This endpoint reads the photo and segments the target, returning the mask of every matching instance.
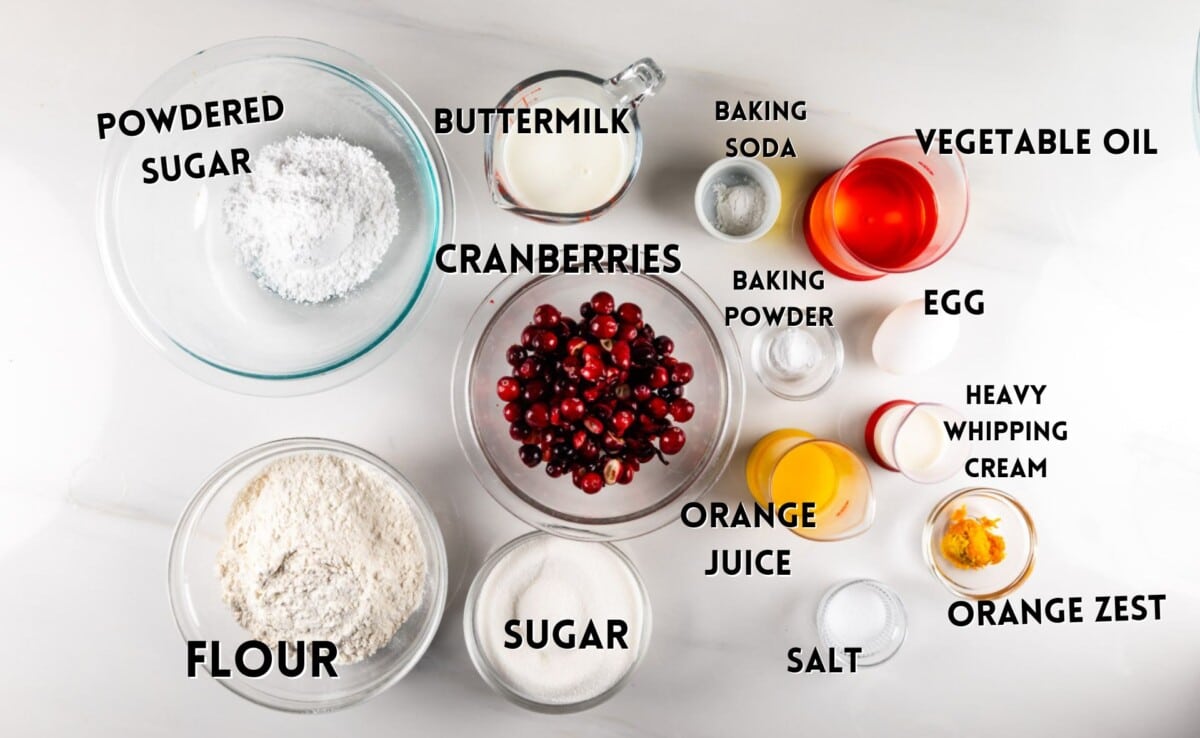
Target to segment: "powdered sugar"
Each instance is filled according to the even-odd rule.
[[[223,600],[230,606],[237,621],[257,639],[266,643],[327,640],[337,643],[339,664],[362,661],[387,643],[421,602],[426,573],[424,546],[411,511],[395,490],[395,483],[376,470],[334,454],[301,453],[272,462],[242,490],[229,512],[226,540],[217,557]]]
[[[252,162],[252,172],[233,187],[223,205],[226,232],[235,247],[236,258],[254,274],[261,285],[287,299],[303,303],[317,303],[343,296],[367,280],[381,263],[400,226],[394,186],[387,171],[370,150],[335,138],[316,138],[302,135],[263,147]]]

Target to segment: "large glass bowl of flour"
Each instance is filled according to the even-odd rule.
[[[418,602],[385,646],[354,664],[335,664],[338,678],[312,678],[310,671],[291,679],[274,670],[256,679],[234,672],[216,681],[249,701],[284,711],[307,713],[337,710],[373,697],[400,681],[421,659],[435,636],[444,610],[448,584],[446,551],[436,517],[422,497],[405,478],[383,460],[355,446],[325,439],[299,438],[274,441],[249,449],[226,462],[205,481],[183,514],[176,529],[168,560],[168,586],[173,615],[185,641],[220,641],[220,666],[231,668],[238,644],[255,638],[238,621],[223,597],[227,594],[219,568],[233,518],[231,511],[243,490],[272,464],[302,454],[329,455],[372,471],[385,481],[408,513],[423,550],[424,575]],[[314,602],[315,611],[352,610],[365,600],[352,596],[353,602],[331,601]],[[315,601],[331,593],[317,586],[310,595]],[[184,657],[184,644],[180,644],[180,659]],[[250,655],[255,666],[260,658]],[[202,664],[211,673],[210,663]]]
[[[412,329],[435,292],[440,275],[432,263],[437,245],[453,239],[453,192],[445,158],[423,114],[399,86],[360,59],[330,46],[297,39],[261,38],[231,42],[194,55],[162,75],[129,109],[143,113],[146,130],[131,136],[116,127],[105,134],[108,150],[97,205],[99,240],[108,278],[121,304],[142,334],[179,366],[211,384],[252,394],[289,395],[318,391],[350,379],[376,364]],[[264,287],[238,257],[236,244],[228,232],[225,202],[245,173],[165,180],[162,172],[174,169],[174,157],[200,153],[191,170],[212,173],[219,153],[226,168],[233,169],[234,149],[246,150],[252,160],[266,147],[296,136],[339,140],[371,151],[394,183],[399,228],[378,265],[362,283],[343,296],[315,303],[291,301]],[[226,125],[181,130],[182,106],[268,97],[282,101],[283,114],[274,120]],[[170,112],[174,105],[178,116],[169,132],[157,132],[146,110]],[[146,160],[160,179],[147,184]],[[137,120],[130,116],[126,128],[137,129]]]

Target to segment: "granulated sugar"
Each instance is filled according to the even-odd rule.
[[[236,258],[255,275],[261,285],[287,299],[303,303],[318,303],[345,295],[370,277],[380,264],[400,226],[394,186],[387,171],[370,150],[338,139],[297,136],[263,147],[252,162],[252,172],[234,186],[223,204],[226,231],[235,248]]]
[[[544,704],[574,704],[599,696],[625,677],[637,662],[646,612],[638,582],[627,564],[604,544],[568,540],[544,535],[532,537],[499,560],[481,585],[475,610],[475,626],[482,654],[506,685],[527,699]],[[610,618],[627,623],[626,648],[562,648],[551,642],[544,648],[506,648],[506,623],[511,619],[520,619],[515,630],[528,640],[536,637],[528,631],[529,623],[573,621],[580,630],[593,621],[602,632]],[[544,635],[545,629],[536,625],[534,630]]]

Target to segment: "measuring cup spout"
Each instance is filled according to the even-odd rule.
[[[604,84],[605,89],[616,98],[620,105],[635,108],[647,97],[654,95],[666,80],[665,74],[661,68],[653,59],[646,57],[635,62],[608,80]]]

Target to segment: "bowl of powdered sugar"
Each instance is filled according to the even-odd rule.
[[[167,72],[129,109],[98,121],[108,151],[98,199],[98,224],[102,255],[115,294],[141,332],[176,363],[207,382],[255,394],[296,394],[320,390],[351,378],[374,365],[414,327],[436,290],[439,274],[433,263],[436,247],[453,238],[453,193],[445,158],[423,114],[401,88],[377,70],[348,53],[309,40],[264,38],[231,42],[193,56]]]
[[[231,670],[217,681],[245,698],[270,707],[295,712],[321,712],[347,707],[377,694],[403,678],[423,656],[438,627],[447,595],[447,566],[444,545],[435,516],[405,478],[381,460],[353,446],[323,439],[287,439],[255,447],[228,461],[205,482],[178,524],[169,559],[169,590],[176,622],[185,640],[205,642],[203,666],[216,676],[215,668]],[[233,667],[238,647],[256,640],[273,652],[267,673],[255,676]],[[269,662],[258,652],[248,651],[251,670]],[[322,656],[332,664],[329,669],[316,667]]]

